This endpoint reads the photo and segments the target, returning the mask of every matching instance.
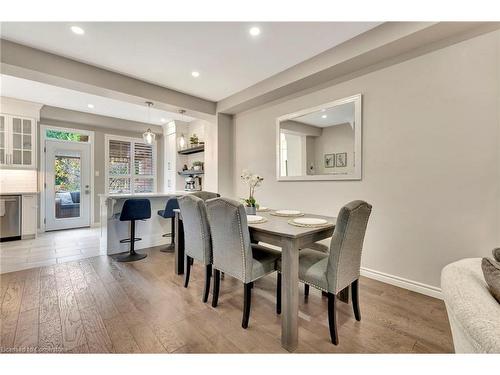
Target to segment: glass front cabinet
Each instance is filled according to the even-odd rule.
[[[13,115],[0,114],[0,166],[10,168],[36,169],[36,151],[35,147],[36,143],[36,123],[35,119],[31,118]]]

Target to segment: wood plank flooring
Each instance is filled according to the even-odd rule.
[[[151,248],[145,260],[133,263],[117,263],[110,257],[102,256],[8,273],[0,275],[1,308],[0,323],[0,352],[85,353],[285,353],[280,344],[280,317],[275,314],[275,274],[255,282],[249,328],[245,330],[241,328],[243,289],[241,283],[229,277],[222,280],[219,306],[215,309],[201,302],[204,269],[195,263],[189,288],[184,289],[182,277],[173,274],[174,261],[173,254],[161,253],[158,248]],[[326,298],[313,288],[306,301],[301,287],[299,323],[299,353],[448,353],[453,351],[450,329],[444,305],[442,301],[366,278],[361,278],[360,287],[361,322],[355,322],[351,306],[340,302],[338,312],[339,346],[332,345],[329,340]]]

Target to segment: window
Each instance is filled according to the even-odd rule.
[[[46,132],[46,138],[49,139],[53,139],[69,141],[78,142],[85,142],[85,143],[89,142],[89,136],[85,134],[81,134],[76,132],[51,129],[47,129]]]
[[[147,193],[156,191],[156,145],[147,145],[140,139],[121,137],[106,135],[106,161],[107,165],[106,169],[107,193]]]

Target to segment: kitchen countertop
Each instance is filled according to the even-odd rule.
[[[117,199],[132,198],[159,198],[168,196],[173,195],[183,195],[188,194],[193,192],[189,191],[174,191],[176,192],[156,193],[140,193],[118,194],[100,194],[98,195],[102,198]]]
[[[38,194],[40,193],[36,191],[32,192],[34,191],[30,192],[0,192],[0,195],[10,195],[8,196],[15,195],[29,195]]]

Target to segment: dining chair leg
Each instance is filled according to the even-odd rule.
[[[214,269],[214,273],[213,277],[214,279],[213,283],[214,283],[213,287],[212,306],[213,308],[217,307],[218,301],[219,292],[220,286],[220,271],[216,269]]]
[[[203,299],[202,301],[205,303],[207,302],[209,294],[211,277],[212,273],[212,268],[211,264],[205,266],[205,282],[204,286]]]
[[[281,285],[282,281],[281,279],[282,277],[280,272],[277,272],[277,277],[276,296],[276,312],[278,315],[281,314]]]
[[[331,293],[328,293],[328,313],[329,327],[331,340],[334,345],[338,345],[338,335],[337,331],[336,314],[336,298],[335,294]]]
[[[184,287],[187,288],[189,283],[191,266],[192,265],[191,261],[191,257],[190,257],[187,255],[185,255],[184,262],[184,266],[185,270],[184,275]]]
[[[244,286],[244,304],[243,311],[242,326],[245,330],[248,326],[249,319],[251,304],[251,295],[252,283],[245,283]]]
[[[308,284],[304,284],[304,296],[307,298],[309,295],[309,286]]]
[[[359,305],[359,279],[356,279],[351,285],[352,298],[352,302],[355,318],[357,321],[361,321],[361,317]]]

